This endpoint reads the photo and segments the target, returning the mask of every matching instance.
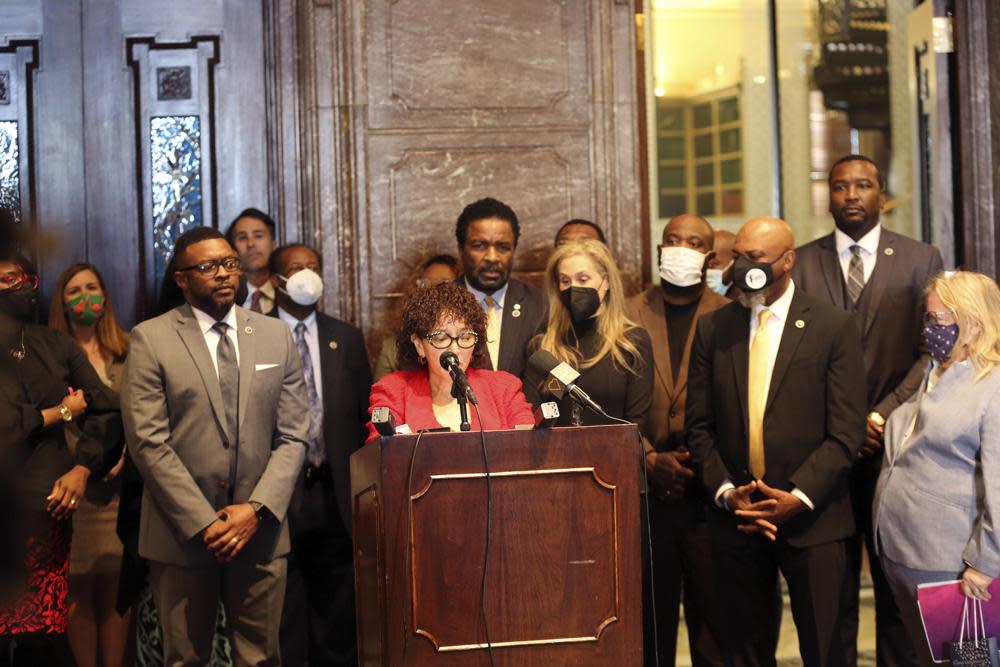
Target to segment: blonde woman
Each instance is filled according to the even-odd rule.
[[[1000,346],[1000,290],[992,279],[978,273],[958,271],[939,274],[928,285],[923,341],[933,361],[920,388],[909,401],[895,410],[886,424],[884,458],[876,492],[873,516],[880,558],[909,635],[924,664],[932,664],[915,599],[916,587],[922,583],[959,579],[967,597],[990,600],[989,585],[1000,573],[1000,534],[995,530],[1000,513]]]
[[[532,341],[532,350],[542,349],[581,372],[577,384],[611,416],[638,424],[643,430],[651,401],[653,376],[651,343],[647,332],[627,318],[624,311],[625,296],[620,274],[607,246],[596,240],[588,239],[560,245],[550,258],[546,269],[544,288],[549,307],[547,328]],[[585,425],[607,423],[606,419],[588,410],[583,410],[566,397],[560,401],[560,425]],[[555,399],[546,388],[546,379],[529,367],[524,379],[525,394],[533,405]]]

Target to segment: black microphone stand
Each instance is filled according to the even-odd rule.
[[[451,390],[451,394],[458,402],[460,413],[460,430],[464,432],[471,430],[471,425],[469,421],[467,404],[468,400],[465,392],[460,390],[458,382],[453,381]]]

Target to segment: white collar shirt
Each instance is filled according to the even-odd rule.
[[[509,284],[509,282],[504,284],[503,286],[491,294],[480,291],[474,288],[465,280],[465,286],[474,296],[485,312],[488,312],[486,301],[487,296],[492,297],[494,303],[493,307],[498,310],[498,315],[502,315],[504,306],[505,299]]]
[[[795,289],[794,282],[790,280],[788,287],[782,295],[769,306],[759,305],[754,307],[751,313],[749,343],[751,348],[759,326],[760,313],[765,310],[769,310],[772,314],[765,323],[769,334],[769,348],[767,378],[767,387],[769,392],[770,381],[785,325],[788,319],[790,307]]]
[[[217,330],[213,328],[217,321],[213,317],[196,307],[192,306],[192,310],[195,316],[207,346],[213,365],[218,376],[217,348],[221,337]],[[221,320],[228,325],[226,333],[233,345],[236,357],[237,364],[240,362],[236,312],[236,308],[234,305]]]
[[[851,246],[858,245],[861,249],[860,253],[863,265],[864,279],[867,284],[876,264],[881,231],[881,224],[877,224],[873,229],[860,239],[856,241],[839,229],[835,229],[834,234],[837,253],[845,283],[848,279],[849,267],[852,255]]]

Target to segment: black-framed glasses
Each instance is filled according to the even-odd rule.
[[[460,332],[458,336],[452,336],[446,332],[442,331],[434,331],[423,338],[429,342],[431,346],[437,349],[446,349],[451,346],[453,341],[458,344],[459,348],[465,349],[469,349],[474,347],[478,341],[478,335],[472,331],[466,331]]]
[[[0,290],[6,291],[11,290],[18,290],[24,288],[33,289],[37,289],[39,282],[38,275],[22,273],[10,272],[8,273],[0,274]]]
[[[226,258],[211,260],[176,269],[178,271],[189,271],[193,270],[204,276],[211,277],[217,275],[220,266],[226,269],[227,272],[232,273],[241,271],[242,263],[238,257],[226,257]]]

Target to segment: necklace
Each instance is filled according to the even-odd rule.
[[[20,338],[20,343],[18,348],[13,348],[9,350],[10,355],[16,360],[14,361],[21,362],[25,358],[26,354],[26,349],[24,343],[24,330],[22,327]]]

